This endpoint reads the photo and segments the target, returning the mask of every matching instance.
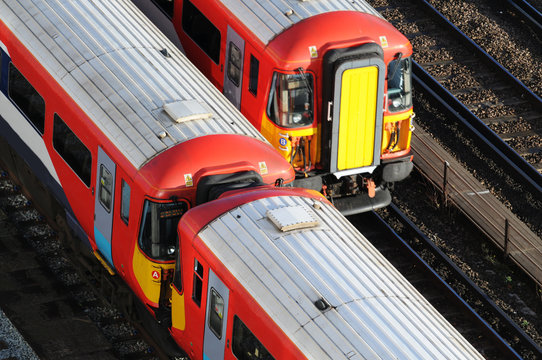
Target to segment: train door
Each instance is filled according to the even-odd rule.
[[[116,165],[102,149],[98,146],[97,177],[96,187],[95,206],[94,233],[97,246],[100,252],[111,265],[113,265],[111,240],[112,240],[113,211],[114,191]]]
[[[383,59],[383,50],[378,44],[368,43],[355,47],[334,49],[327,52],[323,59],[323,105],[328,110],[324,114],[322,125],[322,133],[323,155],[327,154],[325,161],[331,172],[339,177],[346,175],[363,172],[371,172],[380,164],[380,149],[382,138],[383,104],[383,94],[386,68]]]
[[[226,339],[228,299],[229,299],[229,290],[220,279],[216,276],[212,270],[209,270],[208,292],[207,301],[206,317],[204,335],[204,359],[216,360],[220,360],[224,359],[225,343]]]
[[[224,94],[239,110],[241,103],[241,91],[245,42],[228,24],[227,37],[226,45],[227,43],[225,64],[226,70],[224,73]]]

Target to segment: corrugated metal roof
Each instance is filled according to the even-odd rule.
[[[199,233],[200,238],[288,336],[310,359],[479,359],[483,358],[369,242],[332,206],[318,202],[319,207],[313,207],[314,200],[301,197],[287,197],[283,196],[262,199],[241,206],[222,215]],[[319,226],[282,232],[266,214],[270,210],[288,206],[303,206],[317,219]],[[322,298],[330,307],[322,312],[314,304]]]
[[[264,44],[268,44],[274,37],[301,20],[326,12],[352,10],[370,14],[381,17],[381,16],[368,2],[361,0],[270,0],[263,1],[252,0],[220,0],[223,4],[251,30]]]
[[[181,142],[210,134],[243,134],[266,141],[259,133],[216,89],[185,57],[132,3],[126,0],[87,0],[83,1],[63,0],[0,0],[0,16],[3,21],[108,137],[137,169],[159,153]],[[213,114],[212,118],[175,122],[163,109],[163,105],[184,100],[197,100]]]

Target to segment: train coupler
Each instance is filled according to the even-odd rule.
[[[368,193],[360,193],[356,195],[339,197],[333,199],[333,204],[344,216],[348,216],[364,212],[370,211],[387,206],[391,203],[391,193],[387,188],[377,187],[376,186],[374,196],[370,197]]]

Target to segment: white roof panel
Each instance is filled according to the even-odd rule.
[[[254,0],[219,0],[226,7],[237,17],[266,45],[276,36],[294,24],[304,19],[327,12],[351,10],[370,14],[381,17],[381,16],[369,3],[363,0],[268,0],[264,1]]]
[[[282,196],[257,200],[225,213],[213,221],[199,233],[199,237],[296,345],[311,359],[474,359],[483,358],[372,245],[332,206],[318,202],[314,207],[314,200],[301,197],[286,197]],[[268,210],[284,209],[288,207],[310,209],[319,225],[281,232],[267,215]],[[330,306],[321,311],[314,304],[322,299]]]
[[[213,134],[240,134],[264,140],[260,134],[237,110],[131,2],[124,0],[87,0],[83,1],[63,0],[0,0],[0,18],[88,115],[95,124],[121,151],[137,169],[159,153],[179,143],[198,137]],[[193,101],[203,103],[209,109],[210,117],[196,117],[192,120],[177,123],[164,111],[164,105],[180,101]]]

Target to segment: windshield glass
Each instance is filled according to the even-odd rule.
[[[412,72],[411,67],[411,58],[406,58],[404,59],[398,59],[391,61],[388,67],[388,110],[391,112],[397,112],[409,109],[412,105],[412,97],[411,76]]]
[[[182,215],[187,209],[187,204],[184,202],[158,203],[146,200],[144,205],[139,242],[140,248],[145,254],[153,259],[160,260],[171,260],[175,258],[175,249],[177,242],[177,225]]]
[[[314,88],[312,75],[307,73],[301,72],[298,74],[284,74],[275,72],[269,96],[268,117],[279,126],[289,128],[302,127],[312,124],[313,120],[313,101],[312,88]]]

